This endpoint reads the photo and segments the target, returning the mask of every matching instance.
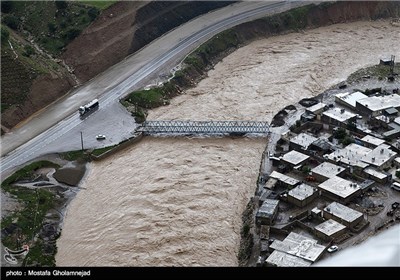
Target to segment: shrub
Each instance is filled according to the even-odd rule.
[[[76,28],[70,28],[70,30],[69,28],[65,34],[65,36],[66,36],[68,40],[72,40],[78,36],[80,33],[82,31]]]
[[[67,1],[55,1],[55,6],[56,4],[57,9],[62,10],[66,9],[68,6],[68,5]]]
[[[9,32],[5,27],[1,26],[1,39],[2,43],[3,43],[7,41],[9,37]]]
[[[93,7],[91,7],[88,11],[88,15],[90,18],[92,22],[98,15],[99,13],[99,10],[97,8]]]
[[[4,16],[4,23],[9,27],[15,30],[18,28],[19,24],[19,20],[16,16],[12,15],[8,15]]]
[[[34,55],[35,51],[33,47],[29,45],[25,45],[24,47],[24,51],[23,55],[27,57],[30,57],[33,53]]]
[[[55,24],[51,22],[47,24],[48,28],[48,29],[50,33],[54,33],[56,30],[57,29]]]

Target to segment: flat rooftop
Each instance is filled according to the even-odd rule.
[[[333,176],[327,180],[322,183],[318,185],[319,188],[334,194],[342,198],[346,198],[353,194],[354,193],[360,190],[360,186],[359,185],[345,179],[335,176]]]
[[[349,106],[355,108],[356,106],[356,101],[360,100],[361,99],[367,98],[369,97],[361,92],[357,91],[358,92],[349,93],[351,92],[338,93],[340,94],[335,95],[335,98],[340,100]]]
[[[285,154],[281,157],[282,160],[294,165],[296,165],[300,164],[306,160],[309,159],[309,156],[299,152],[293,150]]]
[[[299,257],[275,250],[270,255],[265,262],[276,265],[278,267],[307,267],[311,265],[312,263]]]
[[[361,140],[367,143],[371,144],[375,146],[378,146],[384,143],[385,141],[382,139],[380,139],[376,137],[369,135],[364,136],[366,137],[361,138]]]
[[[363,214],[359,212],[341,204],[336,202],[333,202],[326,207],[325,206],[324,211],[328,212],[337,217],[349,223],[353,222],[354,221],[360,217],[364,215]]]
[[[273,171],[270,175],[271,178],[274,178],[288,185],[293,186],[297,185],[300,181],[299,181],[296,179],[288,176],[284,174],[280,173],[276,171]]]
[[[312,169],[311,168],[311,172],[314,174],[317,174],[325,177],[330,178],[339,174],[345,170],[345,168],[331,163],[329,162],[324,162]]]
[[[361,160],[366,163],[376,166],[380,166],[390,160],[394,158],[397,154],[397,153],[389,149],[390,147],[391,146],[384,144],[382,144],[373,149],[373,150],[362,157]]]
[[[376,111],[383,110],[392,107],[400,107],[400,96],[396,94],[390,94],[392,95],[378,96],[374,96],[361,99],[357,101],[360,104],[375,112]]]
[[[386,174],[380,171],[370,167],[369,167],[365,169],[364,168],[364,172],[376,178],[380,179],[384,179],[388,177],[388,174]]]
[[[307,149],[309,145],[319,139],[315,137],[306,133],[301,133],[290,139],[290,142],[298,145],[305,149]]]
[[[314,113],[322,109],[327,105],[325,104],[320,102],[312,106],[307,108],[306,111],[308,111]]]
[[[325,250],[325,246],[317,244],[317,240],[292,232],[282,241],[276,240],[270,245],[272,249],[292,255],[297,256],[308,261],[315,262],[318,258]]]
[[[363,168],[367,167],[369,165],[366,163],[361,161],[360,159],[367,154],[373,150],[354,143],[351,143],[344,148],[339,150],[337,150],[326,156],[328,158],[333,161],[338,162],[345,163],[343,164],[354,166],[359,166]]]
[[[356,114],[350,112],[340,108],[333,108],[329,110],[324,112],[323,115],[327,116],[338,121],[343,123],[356,116]]]
[[[323,233],[328,236],[332,236],[334,234],[346,228],[347,227],[339,223],[332,219],[330,219],[322,223],[315,227],[316,230]]]
[[[270,190],[274,188],[276,183],[277,183],[278,180],[274,178],[269,178],[265,184],[264,188],[270,189]]]
[[[277,200],[269,199],[265,199],[265,200],[259,209],[256,215],[258,217],[262,217],[271,218],[273,215],[279,203],[279,201]]]
[[[313,195],[314,191],[314,188],[306,184],[302,183],[302,184],[296,187],[288,192],[288,196],[290,196],[298,200],[303,200]]]

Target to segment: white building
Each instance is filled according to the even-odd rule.
[[[349,227],[357,225],[363,218],[363,214],[357,211],[336,202],[334,202],[325,207],[324,209],[323,216],[327,219],[333,219],[342,224]]]
[[[317,243],[317,240],[292,232],[282,241],[276,239],[270,246],[272,249],[292,255],[296,256],[308,261],[313,262],[317,261],[321,255],[324,251],[326,247]]]
[[[335,102],[349,107],[353,109],[357,108],[356,107],[356,101],[366,98],[368,98],[369,97],[361,92],[357,91],[358,92],[351,92],[353,93],[348,92],[340,93],[335,95]]]
[[[351,200],[357,196],[361,193],[361,189],[359,185],[345,179],[335,176],[334,176],[329,179],[325,181],[318,185],[318,188],[321,190],[322,194],[332,199],[342,201],[345,203]]]
[[[337,176],[338,176],[344,173],[346,169],[343,167],[333,164],[329,162],[324,162],[319,165],[311,170],[312,175],[319,181],[324,181],[332,177]]]

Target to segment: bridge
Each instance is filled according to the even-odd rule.
[[[146,134],[203,134],[207,135],[214,134],[219,134],[242,135],[249,133],[254,134],[268,134],[269,130],[269,126],[267,122],[251,121],[145,121],[138,127],[136,131]]]

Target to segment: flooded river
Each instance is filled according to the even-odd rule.
[[[92,163],[87,177],[82,183],[83,189],[71,203],[58,244],[57,266],[236,266],[241,224],[241,215],[250,197],[254,194],[258,171],[265,140],[255,139],[227,139],[147,138],[139,143],[100,162]],[[351,73],[360,68],[378,63],[380,58],[393,54],[400,58],[400,28],[392,25],[387,21],[342,24],[260,40],[238,50],[219,63],[197,87],[172,100],[170,106],[159,108],[151,111],[147,119],[236,120],[270,120],[279,110],[306,97],[310,97],[343,80]]]

